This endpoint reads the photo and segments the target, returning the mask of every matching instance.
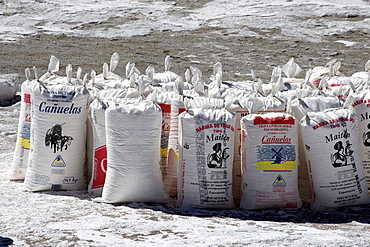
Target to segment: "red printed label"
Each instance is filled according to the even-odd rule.
[[[185,111],[187,109],[183,108],[179,108],[179,114]]]
[[[31,98],[30,94],[25,94],[27,93],[23,94],[23,100],[26,104],[27,103],[31,104]]]
[[[165,104],[158,104],[161,108],[163,113],[170,113],[171,111],[171,105]]]
[[[285,117],[279,117],[267,118],[259,116],[256,116],[254,119],[254,125],[269,124],[281,124],[294,125],[294,119],[293,117],[289,117],[283,118]]]
[[[104,185],[106,175],[107,167],[107,152],[106,147],[105,145],[95,149],[94,157],[95,155],[94,164],[94,169],[93,180],[92,184],[91,189],[102,188]]]

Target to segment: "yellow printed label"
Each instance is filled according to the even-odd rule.
[[[274,163],[274,161],[257,161],[257,169],[260,170],[291,170],[296,169],[296,161],[287,161],[280,163]]]
[[[166,158],[168,154],[168,148],[161,148],[160,151],[160,156],[164,158]]]
[[[30,149],[30,140],[28,139],[24,139],[26,138],[19,137],[19,145],[26,149]]]

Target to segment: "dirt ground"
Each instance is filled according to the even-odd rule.
[[[104,62],[109,63],[111,54],[116,51],[120,56],[120,63],[115,72],[123,76],[127,62],[135,63],[137,68],[143,73],[148,66],[153,66],[158,73],[164,70],[164,58],[168,55],[172,56],[171,70],[183,76],[186,69],[190,66],[198,67],[203,73],[203,80],[207,80],[212,72],[212,66],[217,62],[221,62],[223,66],[223,79],[230,81],[239,81],[251,78],[247,75],[252,68],[258,78],[262,78],[264,82],[269,82],[272,68],[284,65],[292,56],[303,70],[299,77],[305,77],[304,72],[315,66],[323,66],[332,59],[339,59],[342,63],[341,71],[346,75],[363,70],[366,61],[370,59],[370,47],[368,43],[370,34],[360,30],[343,34],[323,37],[322,41],[315,43],[289,37],[284,40],[273,39],[273,33],[260,33],[261,37],[241,37],[235,36],[227,30],[206,27],[200,30],[176,32],[170,31],[156,32],[149,35],[126,38],[116,38],[112,39],[94,38],[68,37],[64,35],[52,36],[43,34],[24,38],[12,43],[2,43],[0,51],[0,73],[19,73],[20,83],[25,79],[24,70],[28,67],[37,67],[40,73],[46,72],[50,56],[54,55],[60,59],[60,75],[64,75],[65,67],[70,63],[75,72],[80,65],[84,73],[90,73],[93,68],[98,73],[102,73],[102,66]],[[343,43],[334,42],[339,40],[354,41],[358,44],[348,47]]]

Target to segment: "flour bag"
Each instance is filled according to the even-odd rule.
[[[145,202],[160,203],[168,203],[168,197],[165,193],[159,164],[160,160],[160,142],[162,123],[162,115],[161,108],[155,103],[149,100],[131,99],[123,99],[117,103],[119,104],[108,107],[105,112],[106,126],[107,167],[107,171],[101,201],[107,203]]]
[[[25,73],[27,80],[21,84],[21,101],[19,118],[16,144],[13,159],[11,170],[11,180],[24,180],[26,175],[27,170],[29,153],[30,147],[30,138],[31,116],[31,100],[30,89],[31,85],[36,83],[36,81],[30,79],[30,70],[26,68]]]
[[[359,136],[362,160],[365,172],[366,179],[368,188],[370,188],[370,116],[368,107],[370,106],[370,94],[368,89],[360,92],[356,92],[350,95],[346,102],[347,105],[347,102],[356,113],[359,132]]]
[[[316,96],[304,96],[300,89],[297,93],[297,98],[293,99],[290,103],[291,114],[295,117],[298,123],[308,112],[319,112],[327,109],[336,108],[342,107],[344,102],[338,97],[318,95]],[[305,201],[311,200],[311,189],[306,160],[305,154],[304,145],[302,141],[302,133],[300,125],[298,127],[298,156],[299,162],[298,177],[299,189],[301,198]]]
[[[328,210],[343,206],[349,206],[370,203],[362,161],[355,113],[350,109],[338,109],[327,110],[320,112],[309,112],[300,122],[302,129],[302,137],[305,150],[312,192],[311,205],[312,209],[319,210]]]
[[[32,105],[31,143],[27,172],[25,180],[25,186],[28,191],[38,191],[54,189],[59,190],[81,190],[86,189],[86,185],[84,177],[85,150],[87,107],[89,94],[86,88],[78,86],[66,85],[59,84],[46,87],[37,84],[30,88]]]
[[[285,102],[283,102],[274,97],[267,97],[261,96],[252,95],[242,98],[235,100],[233,104],[229,107],[230,111],[234,112],[236,120],[235,126],[234,149],[233,174],[233,191],[234,201],[239,204],[241,197],[241,187],[242,183],[241,170],[241,161],[242,141],[241,118],[249,114],[251,109],[252,112],[264,113],[273,112],[284,112],[285,106]]]
[[[96,92],[97,96],[90,104],[89,109],[89,115],[88,122],[91,128],[91,132],[87,132],[92,135],[91,152],[92,160],[93,160],[92,164],[88,164],[91,166],[91,174],[89,178],[88,192],[96,196],[101,196],[105,181],[107,169],[107,153],[106,144],[105,111],[108,107],[114,105],[121,98],[126,97],[127,90],[117,89],[107,89]]]
[[[170,114],[170,118],[167,150],[166,173],[163,180],[164,181],[165,189],[166,193],[170,196],[177,196],[177,181],[178,177],[179,151],[178,141],[179,127],[179,114],[185,111],[183,100],[181,100],[181,97],[176,97],[171,100]]]
[[[178,181],[178,206],[183,207],[210,208],[231,208],[235,207],[232,194],[232,177],[234,145],[235,115],[224,108],[223,100],[210,99],[204,98],[193,99],[192,106],[187,107],[187,111],[180,114],[179,133],[179,158]]]
[[[253,114],[245,116],[241,119],[242,137],[242,195],[240,207],[246,209],[283,208],[298,208],[302,205],[298,190],[298,164],[297,160],[298,144],[298,139],[297,124],[295,119],[292,115],[284,113],[266,113],[264,114]]]

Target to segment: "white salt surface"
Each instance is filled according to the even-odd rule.
[[[327,1],[321,0],[296,0],[286,1],[264,0],[252,1],[238,0],[232,1],[214,0],[197,9],[190,9],[181,4],[177,4],[173,1],[131,0],[92,1],[86,0],[75,1],[69,0],[44,0],[40,1],[24,0],[4,0],[0,8],[0,41],[13,41],[25,36],[36,35],[41,33],[54,34],[62,34],[74,36],[103,37],[107,38],[120,37],[129,37],[137,35],[145,35],[155,31],[161,31],[168,30],[175,31],[194,30],[206,27],[215,27],[224,28],[229,35],[244,36],[252,36],[273,38],[290,37],[306,39],[316,42],[320,41],[323,35],[336,34],[352,30],[370,30],[370,6],[369,1],[357,0],[348,1],[340,0]]]
[[[353,42],[344,40],[339,40],[335,41],[335,42],[343,44],[348,47],[353,46],[357,44],[357,42]]]

